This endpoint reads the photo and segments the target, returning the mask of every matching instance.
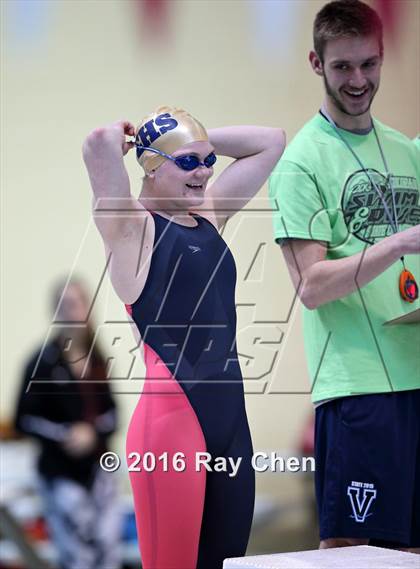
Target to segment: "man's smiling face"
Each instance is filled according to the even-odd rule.
[[[353,117],[358,117],[368,113],[374,97],[379,87],[382,58],[377,37],[374,35],[365,37],[360,36],[343,38],[328,41],[324,50],[322,68],[326,93],[330,103],[341,113]]]

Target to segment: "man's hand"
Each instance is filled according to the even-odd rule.
[[[420,254],[420,225],[416,225],[405,230],[397,233],[391,237],[398,245],[400,249],[400,255],[411,254]]]
[[[420,224],[387,237],[378,242],[360,253],[344,258],[332,260],[325,260],[327,249],[327,244],[310,240],[296,239],[289,239],[283,244],[282,249],[287,266],[294,285],[304,305],[310,309],[314,309],[325,303],[347,296],[371,281],[404,255],[420,253]]]

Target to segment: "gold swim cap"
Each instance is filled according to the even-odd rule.
[[[136,145],[149,146],[159,150],[170,155],[184,145],[194,142],[201,141],[208,141],[208,136],[206,131],[202,124],[184,110],[175,107],[161,106],[153,113],[144,118],[136,131]],[[136,151],[138,161],[145,171],[147,173],[159,167],[165,160],[165,158],[155,153],[142,149],[137,146]]]

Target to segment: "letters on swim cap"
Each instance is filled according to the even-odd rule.
[[[152,145],[154,141],[162,135],[178,126],[178,122],[174,119],[173,119],[169,113],[163,113],[148,121],[139,128],[137,135],[139,138],[139,144],[146,146]],[[145,150],[139,149],[137,156],[141,155]],[[155,130],[157,126],[159,130]]]
[[[152,114],[145,117],[137,129],[136,134],[136,145],[151,146],[168,154],[171,154],[183,146],[190,143],[200,141],[208,141],[208,135],[203,125],[183,109],[165,106],[159,108]],[[159,155],[137,147],[136,149],[137,159],[139,163],[147,173],[157,168],[164,162],[165,158]]]

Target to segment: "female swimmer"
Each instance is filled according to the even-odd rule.
[[[111,280],[117,294],[125,304],[141,336],[147,372],[143,394],[133,414],[127,437],[127,456],[147,455],[152,461],[146,471],[130,472],[142,561],[144,569],[221,569],[224,558],[245,555],[251,525],[254,502],[254,473],[251,466],[252,446],[245,408],[243,384],[236,348],[235,266],[232,254],[218,231],[223,223],[250,200],[264,183],[283,151],[285,142],[282,129],[248,126],[219,128],[206,131],[199,121],[181,109],[162,107],[143,120],[136,131],[130,122],[122,121],[91,132],[84,145],[84,156],[95,198],[95,221],[104,241]],[[140,198],[132,197],[123,157],[134,146],[145,175]],[[208,188],[217,154],[235,159]],[[234,476],[229,467],[216,471],[225,458],[225,465],[241,462]],[[126,142],[126,136],[135,136],[135,142]]]

